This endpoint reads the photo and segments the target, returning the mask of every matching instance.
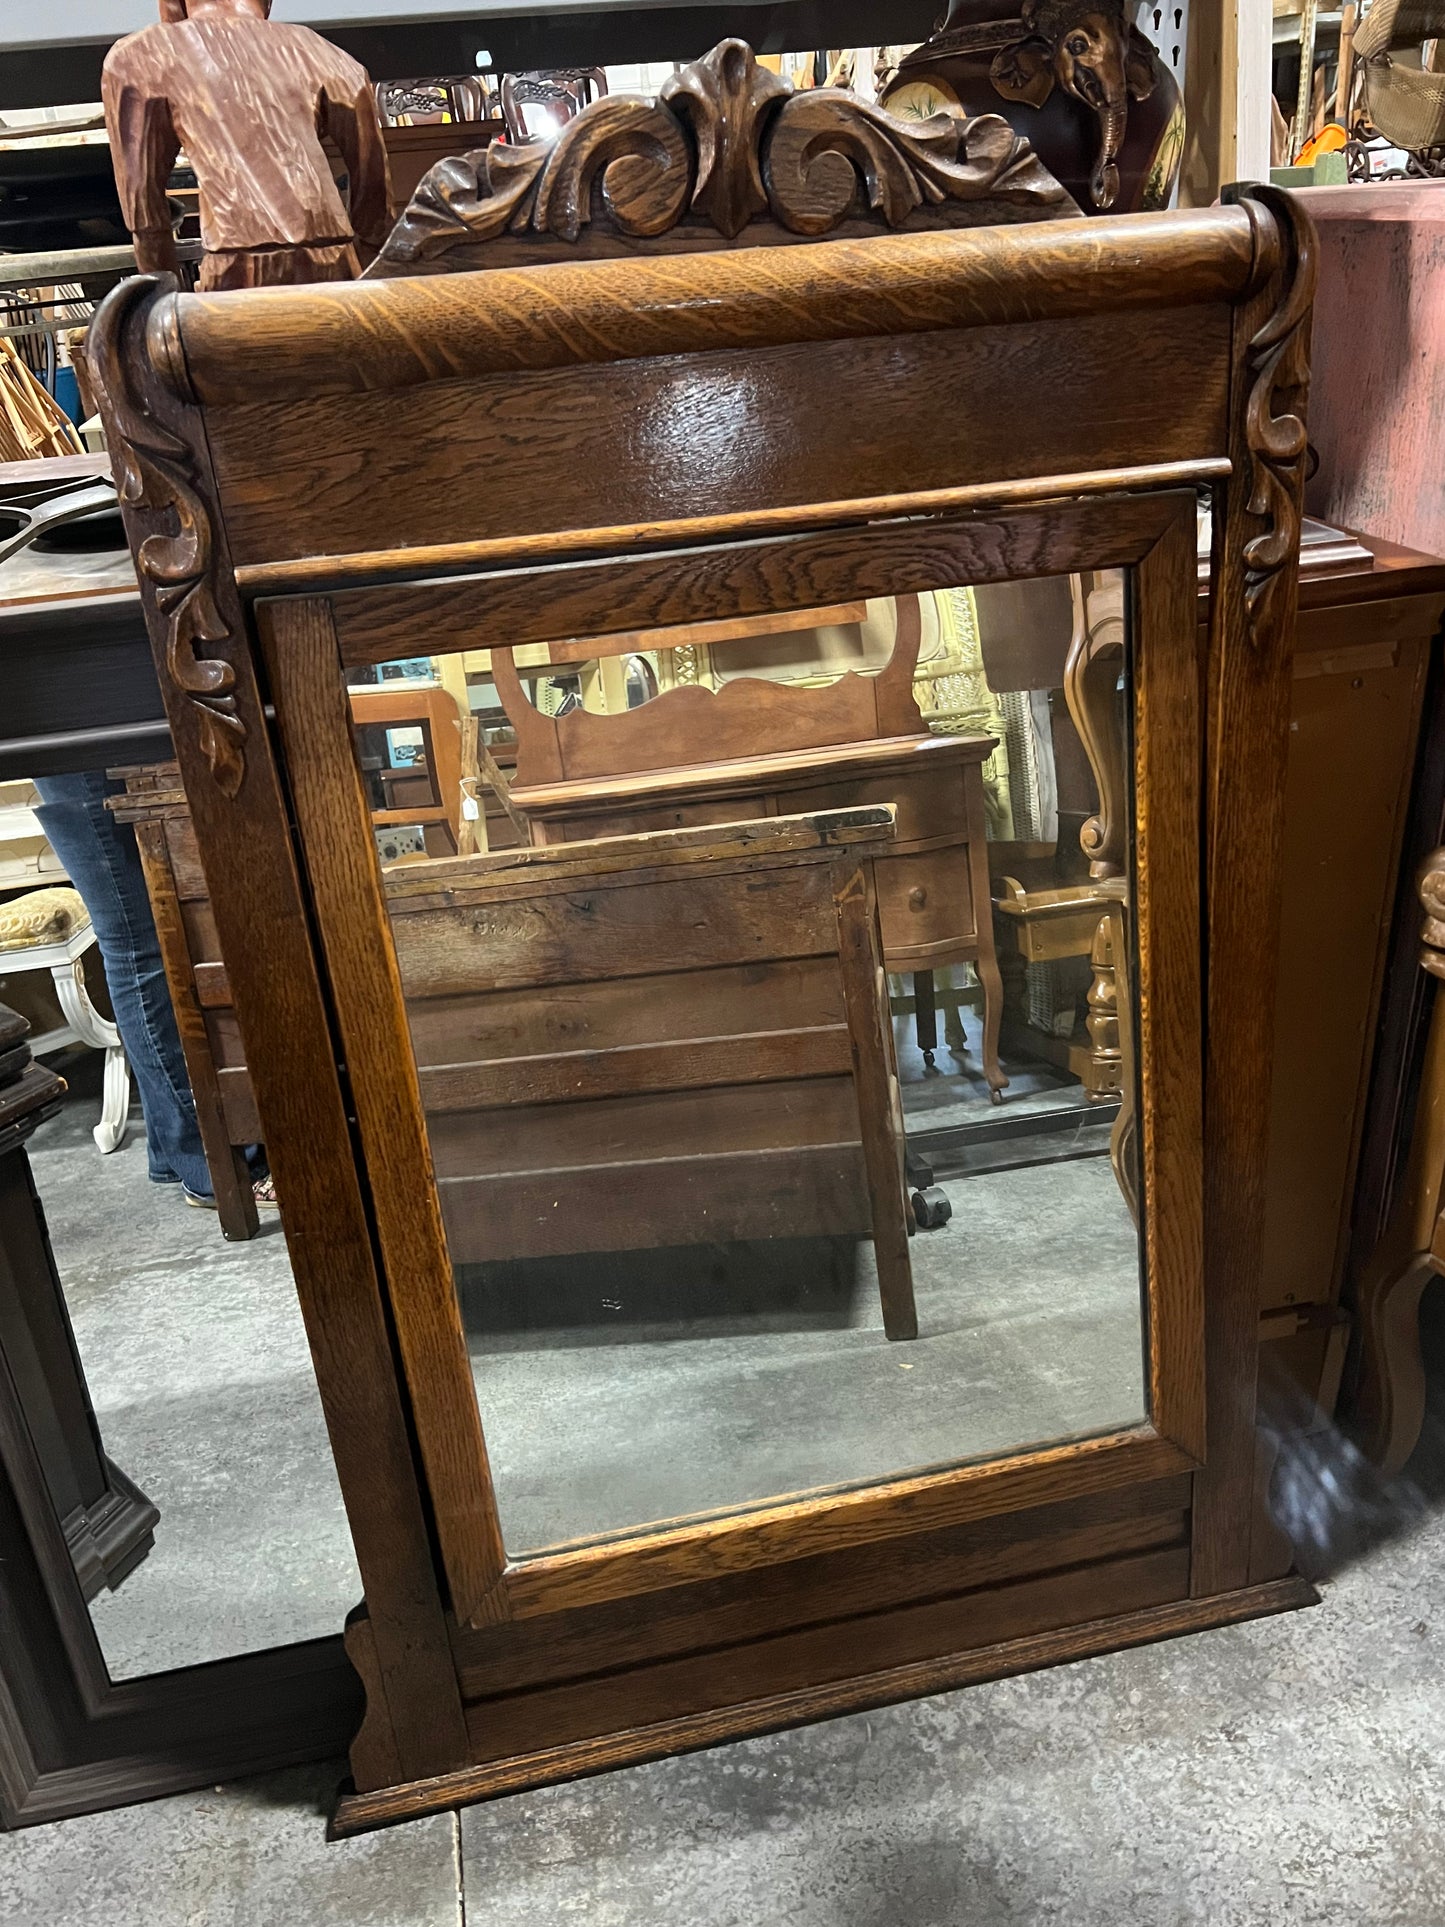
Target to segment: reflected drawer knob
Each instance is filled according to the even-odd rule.
[[[922,911],[927,905],[927,889],[922,886],[915,886],[909,893],[908,902],[910,909],[914,911]]]

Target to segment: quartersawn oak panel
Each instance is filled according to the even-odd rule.
[[[982,472],[997,480],[1163,461],[1222,450],[1225,436],[1224,354],[1230,310],[1209,305],[1171,318],[1199,345],[1198,378],[1181,386],[1171,334],[1154,315],[1102,314],[1009,328],[985,328],[476,378],[366,394],[245,403],[212,411],[207,424],[236,565],[334,553],[345,530],[344,553],[594,527],[599,519],[598,479],[604,477],[607,523],[641,523],[893,492],[945,487]],[[1070,367],[1068,405],[1041,406],[1039,367]],[[511,638],[478,633],[470,647]]]
[[[1008,228],[987,226],[940,235],[898,234],[808,248],[742,249],[723,257],[573,264],[564,251],[545,269],[299,288],[280,304],[269,291],[172,297],[157,308],[158,334],[184,353],[184,388],[210,410],[268,391],[278,401],[431,383],[445,371],[467,375],[744,348],[759,352],[780,343],[887,337],[1090,313],[1170,312],[1186,304],[1236,302],[1262,277],[1258,231],[1245,208],[1221,207],[1202,213],[1159,213],[1103,223],[1090,219]]]
[[[1171,496],[1142,492],[1113,495],[1102,530],[1093,501],[1052,496],[1002,515],[987,511],[915,516],[907,498],[896,498],[865,530],[846,527],[753,535],[705,546],[635,548],[601,560],[542,561],[522,568],[495,557],[476,573],[337,589],[329,597],[346,667],[389,660],[414,648],[419,633],[434,654],[475,648],[480,640],[501,635],[510,643],[549,642],[586,626],[595,631],[791,610],[840,594],[903,595],[961,583],[984,584],[1134,564],[1156,539],[1170,511]]]
[[[668,1658],[770,1634],[793,1624],[818,1599],[843,1601],[855,1613],[874,1611],[924,1595],[943,1596],[1003,1581],[1015,1581],[1077,1563],[1184,1543],[1190,1481],[1176,1476],[880,1543],[856,1546],[684,1587],[478,1630],[455,1626],[452,1639],[466,1701],[506,1696],[538,1684],[577,1679],[654,1658]]]

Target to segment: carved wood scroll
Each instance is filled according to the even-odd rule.
[[[213,587],[213,533],[192,450],[157,418],[134,388],[134,377],[148,359],[125,348],[134,316],[148,308],[156,292],[175,286],[171,276],[145,275],[125,280],[103,303],[87,337],[87,355],[99,387],[120,498],[127,507],[152,511],[173,526],[145,536],[135,553],[141,584],[152,592],[165,625],[165,670],[172,684],[186,696],[197,712],[202,746],[212,774],[224,794],[234,798],[244,777],[246,729],[236,709],[234,667],[201,653],[204,646],[227,642],[231,633],[217,605]]]
[[[1272,186],[1252,185],[1243,203],[1256,227],[1257,245],[1284,254],[1286,296],[1250,344],[1250,365],[1254,377],[1246,412],[1246,434],[1252,462],[1252,488],[1248,512],[1265,520],[1265,530],[1245,545],[1246,601],[1252,628],[1277,619],[1273,603],[1286,589],[1298,553],[1308,446],[1303,414],[1308,392],[1311,312],[1317,277],[1317,261],[1311,225],[1298,219],[1290,195]],[[1275,235],[1267,239],[1260,230],[1272,216]]]
[[[590,104],[549,145],[494,146],[439,162],[424,178],[370,272],[405,273],[455,248],[512,235],[577,242],[594,216],[594,194],[613,230],[634,240],[657,238],[686,223],[733,241],[755,220],[769,220],[794,237],[820,238],[866,210],[889,228],[901,228],[920,210],[973,205],[973,219],[1005,220],[1011,207],[1031,217],[1077,215],[1073,200],[999,115],[967,120],[944,114],[906,124],[842,90],[795,93],[790,83],[759,65],[747,44],[730,39],[668,81],[656,103],[611,96]]]

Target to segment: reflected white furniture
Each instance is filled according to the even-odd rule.
[[[29,1039],[31,1051],[37,1056],[77,1043],[105,1052],[104,1085],[101,1120],[92,1133],[101,1153],[111,1153],[122,1144],[126,1132],[130,1086],[129,1070],[117,1028],[97,1011],[89,997],[84,978],[84,957],[98,941],[89,917],[77,921],[68,935],[51,942],[39,941],[0,951],[0,976],[49,970],[65,1022]]]

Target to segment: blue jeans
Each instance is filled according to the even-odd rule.
[[[37,812],[45,834],[86,905],[95,930],[114,1013],[144,1113],[150,1178],[157,1183],[179,1182],[189,1191],[209,1198],[212,1188],[134,833],[105,808],[105,798],[124,789],[97,770],[35,779],[44,805]]]

